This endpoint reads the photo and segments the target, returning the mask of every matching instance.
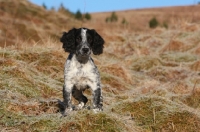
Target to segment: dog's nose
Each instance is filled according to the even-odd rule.
[[[89,49],[90,48],[84,48],[81,50],[85,53],[88,53]]]

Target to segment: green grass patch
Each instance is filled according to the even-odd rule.
[[[104,113],[99,113],[95,114],[91,112],[84,111],[80,112],[79,112],[75,118],[75,119],[76,120],[67,122],[61,126],[61,131],[73,131],[86,132],[84,131],[91,132],[119,132],[125,128],[122,123],[118,122],[116,118],[111,117]]]
[[[193,55],[189,53],[172,53],[168,54],[162,54],[161,57],[162,59],[167,61],[182,62],[192,62],[197,60],[197,56],[195,55]]]
[[[161,130],[170,131],[184,131],[191,132],[196,131],[200,129],[200,120],[198,117],[191,113],[187,111],[182,111],[175,106],[174,104],[167,101],[166,100],[154,97],[155,98],[142,98],[136,101],[131,101],[123,102],[116,106],[116,110],[113,110],[119,114],[130,114],[135,121],[137,125],[149,131],[163,131]],[[190,121],[192,120],[193,122]]]
[[[9,69],[9,67],[0,72],[1,73],[0,77],[3,78],[4,81],[1,83],[5,86],[1,88],[12,90],[10,91],[16,91],[24,95],[29,98],[40,96],[40,91],[37,85],[38,84],[33,81],[30,76],[25,73],[26,72],[21,71],[21,69],[16,67],[14,68],[10,67]]]
[[[25,115],[22,113],[18,112],[14,112],[8,111],[9,103],[4,101],[0,101],[0,126],[4,128],[8,128],[23,131],[58,131],[60,126],[62,125],[62,120],[59,115],[48,115],[30,116]]]
[[[156,66],[162,65],[162,63],[160,59],[152,57],[141,57],[135,60],[133,65],[131,69],[135,71],[141,71],[148,70]]]
[[[182,100],[184,103],[191,107],[196,108],[200,108],[200,91],[194,91],[194,92],[187,96],[183,99]]]
[[[115,90],[124,91],[122,90],[127,90],[128,88],[127,87],[127,83],[126,83],[118,78],[119,77],[114,76],[110,74],[108,74],[104,72],[102,72],[101,75],[101,80],[103,84],[107,84],[111,86],[113,88],[115,88]]]
[[[0,103],[0,125],[4,127],[11,127],[18,126],[23,119],[23,116],[18,114],[17,114],[7,111],[8,103],[4,101],[1,100]]]

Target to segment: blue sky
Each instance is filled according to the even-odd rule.
[[[88,12],[92,13],[93,12],[98,12],[115,11],[119,10],[136,9],[145,8],[158,7],[173,6],[192,5],[196,4],[199,1],[195,0],[29,0],[33,3],[34,3],[38,5],[42,5],[44,3],[49,8],[54,7],[56,10],[61,4],[62,3],[63,4],[65,8],[69,9],[70,11],[75,13],[78,9],[79,10],[83,13]]]

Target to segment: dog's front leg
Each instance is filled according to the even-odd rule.
[[[67,87],[66,83],[63,87],[63,95],[64,101],[63,99],[64,111],[65,114],[68,112],[73,110],[71,102],[72,88],[73,86],[72,85],[68,85]]]
[[[102,111],[103,109],[103,99],[101,91],[101,87],[98,87],[97,89],[93,91],[93,108],[94,112]]]

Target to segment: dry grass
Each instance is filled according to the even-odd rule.
[[[73,26],[77,26],[81,24],[65,14],[53,11],[46,11],[42,8],[31,4],[27,0],[20,2],[14,2],[12,7],[16,11],[10,10],[10,1],[1,1],[0,3],[2,17],[0,19],[0,26],[5,37],[0,36],[0,106],[0,131],[47,131],[102,132],[128,131],[147,132],[154,131],[169,132],[177,131],[184,132],[198,132],[200,129],[200,109],[199,105],[200,97],[200,77],[198,72],[200,71],[199,52],[200,46],[199,29],[200,25],[196,22],[200,17],[194,13],[199,10],[194,6],[192,25],[185,18],[190,19],[190,13],[183,14],[182,9],[186,12],[192,7],[178,7],[159,9],[153,9],[130,11],[118,12],[119,18],[124,15],[129,22],[129,25],[123,26],[118,23],[110,24],[106,24],[103,19],[108,13],[102,13],[92,14],[92,21],[82,24],[85,26],[96,29],[103,37],[106,41],[104,54],[97,56],[92,56],[100,71],[103,89],[104,103],[104,111],[96,114],[89,110],[73,111],[69,116],[61,118],[57,104],[58,99],[62,100],[63,70],[64,64],[68,54],[64,53],[59,42],[59,37],[63,29],[67,30]],[[154,14],[161,21],[168,18],[170,24],[169,29],[159,28],[152,30],[147,30],[146,22]],[[92,96],[90,90],[85,93],[91,100]],[[177,11],[177,14],[170,13],[168,9]],[[21,11],[26,11],[28,14],[20,14]],[[2,25],[7,21],[8,26]],[[167,17],[161,17],[163,13]],[[61,24],[67,21],[66,25]],[[133,20],[129,16],[136,18]],[[91,101],[87,104],[90,105]]]
[[[173,103],[167,100],[161,98],[153,97],[145,97],[138,100],[131,102],[130,101],[121,103],[116,106],[116,112],[120,114],[120,113],[124,113],[124,115],[129,115],[131,120],[137,122],[135,123],[148,131],[185,131],[189,132],[198,131],[200,127],[199,122],[200,124],[200,119],[194,114],[187,111],[183,111],[177,106]]]

